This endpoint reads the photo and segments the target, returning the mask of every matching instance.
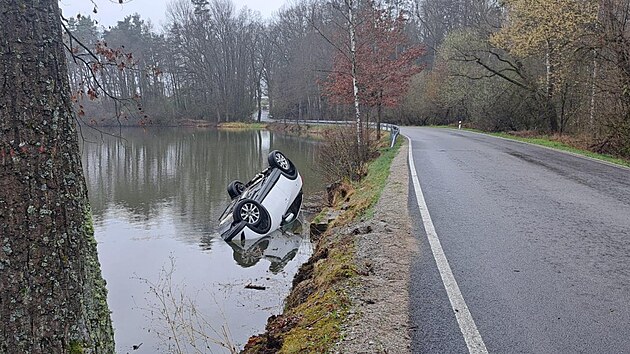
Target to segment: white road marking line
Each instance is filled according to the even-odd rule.
[[[421,213],[422,219],[429,243],[440,274],[456,318],[470,353],[479,354],[484,354],[488,352],[486,347],[455,279],[438,237],[438,236],[428,210],[419,181],[413,158],[411,138],[407,137],[409,144],[409,163],[418,205]]]

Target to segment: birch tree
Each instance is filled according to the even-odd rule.
[[[355,114],[359,106],[377,110],[377,137],[380,137],[380,128],[383,107],[396,107],[406,93],[411,77],[421,71],[421,67],[415,63],[424,52],[424,48],[420,45],[411,43],[406,37],[405,29],[406,19],[402,16],[397,16],[385,8],[378,6],[374,1],[367,1],[356,18],[359,25],[354,27],[354,39],[351,43],[349,59],[344,52],[338,52],[334,60],[334,68],[328,78],[327,85],[330,99],[337,103],[352,103],[355,108]],[[357,125],[361,123],[359,114]]]

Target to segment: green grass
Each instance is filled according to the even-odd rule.
[[[355,190],[350,196],[348,207],[340,216],[334,224],[338,224],[348,222],[359,218],[366,219],[373,217],[375,205],[379,200],[390,173],[390,169],[393,159],[399,151],[404,139],[397,139],[396,145],[392,148],[387,147],[379,149],[380,156],[371,162],[367,168],[367,175],[360,181],[353,184]],[[387,144],[389,141],[389,136],[383,138],[382,143]]]
[[[400,149],[403,139],[398,139],[393,148],[384,148],[380,149],[380,156],[368,166],[368,173],[366,177],[361,183],[362,187],[358,191],[358,197],[364,197],[368,202],[368,207],[365,211],[364,217],[368,218],[372,218],[374,213],[374,207],[380,198],[390,173],[390,168],[393,160]]]
[[[472,129],[465,129],[467,130],[518,141],[520,141],[559,150],[568,152],[619,165],[627,167],[630,167],[630,161],[625,160],[604,154],[600,154],[586,150],[580,149],[552,139],[546,136],[544,136],[529,138],[515,136],[504,132],[490,133]]]
[[[343,319],[347,317],[349,302],[347,295],[342,290],[328,289],[324,291],[315,293],[308,301],[301,305],[296,309],[296,313],[300,313],[302,316],[300,325],[291,330],[286,337],[279,353],[327,353],[339,339]]]
[[[218,124],[218,128],[220,129],[239,130],[259,130],[268,128],[266,123],[252,122],[225,122],[227,123],[222,123]]]

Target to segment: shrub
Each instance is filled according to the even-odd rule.
[[[343,128],[333,129],[324,132],[324,141],[320,150],[319,148],[319,164],[325,180],[330,183],[344,180],[357,181],[367,174],[366,162],[370,156],[374,154],[374,147],[364,142],[359,146],[356,139],[356,130],[351,127],[341,127]]]

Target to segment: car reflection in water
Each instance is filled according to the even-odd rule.
[[[255,266],[262,258],[270,262],[269,271],[275,274],[280,273],[289,262],[295,258],[303,238],[301,234],[302,225],[299,219],[263,237],[255,239],[235,239],[227,243],[233,250],[233,258],[241,267],[246,268]]]

